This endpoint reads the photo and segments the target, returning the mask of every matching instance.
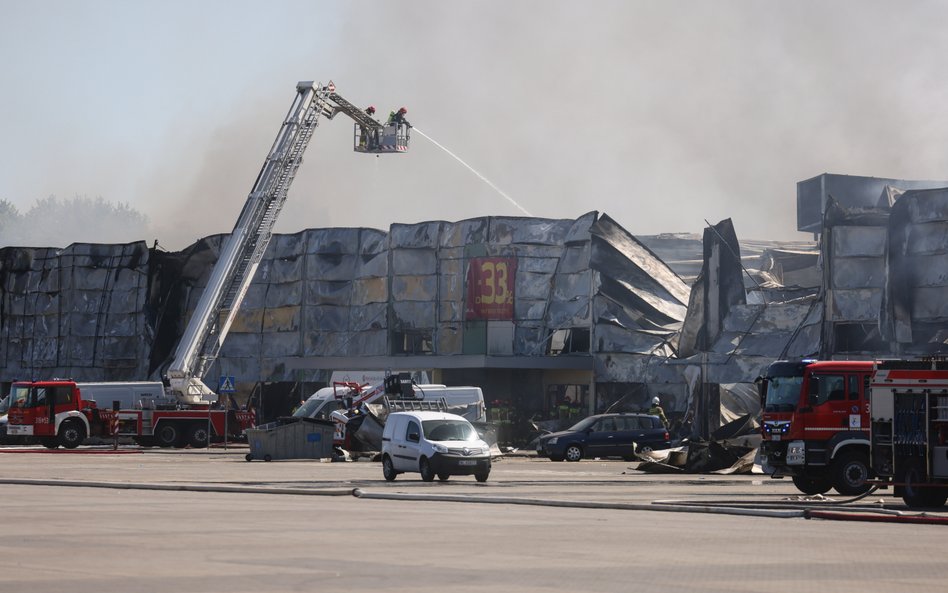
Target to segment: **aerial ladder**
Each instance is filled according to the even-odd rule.
[[[226,239],[206,287],[188,323],[165,375],[166,388],[181,403],[207,403],[214,393],[203,381],[203,377],[217,357],[271,238],[274,225],[286,199],[289,188],[302,161],[302,156],[322,116],[329,120],[342,112],[354,121],[354,150],[361,153],[378,154],[407,152],[409,142],[409,126],[402,124],[382,124],[338,94],[331,80],[327,85],[305,81],[297,84],[297,93],[231,234]]]

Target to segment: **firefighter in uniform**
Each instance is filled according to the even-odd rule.
[[[663,409],[660,404],[660,398],[656,396],[652,400],[652,404],[648,411],[649,414],[653,415],[658,416],[667,430],[669,426],[668,421]]]

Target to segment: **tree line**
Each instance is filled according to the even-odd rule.
[[[65,247],[75,242],[98,243],[124,243],[148,239],[148,217],[125,203],[111,202],[99,197],[93,199],[85,196],[77,196],[71,199],[60,199],[53,195],[36,201],[27,211],[21,212],[10,200],[0,199],[0,248],[12,246],[27,247]]]

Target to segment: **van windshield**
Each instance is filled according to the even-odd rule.
[[[478,436],[472,425],[468,421],[454,420],[427,420],[422,422],[424,435],[426,439],[433,441],[474,441],[478,440]]]

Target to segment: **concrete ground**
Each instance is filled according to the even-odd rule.
[[[943,590],[948,574],[942,553],[944,526],[780,518],[797,494],[791,483],[760,476],[645,475],[618,461],[551,462],[533,457],[511,457],[496,461],[489,482],[480,485],[471,477],[455,477],[444,483],[425,483],[410,473],[385,483],[378,462],[332,463],[313,461],[244,462],[245,447],[202,451],[122,449],[119,454],[82,447],[79,453],[22,452],[22,448],[4,447],[0,449],[0,509],[3,515],[4,551],[0,555],[0,593],[172,591],[180,592],[339,591],[584,591],[738,592],[783,591],[936,591]],[[901,507],[884,491],[860,501],[870,507]],[[731,501],[775,516],[720,514]],[[682,512],[680,501],[701,502],[703,512]]]

